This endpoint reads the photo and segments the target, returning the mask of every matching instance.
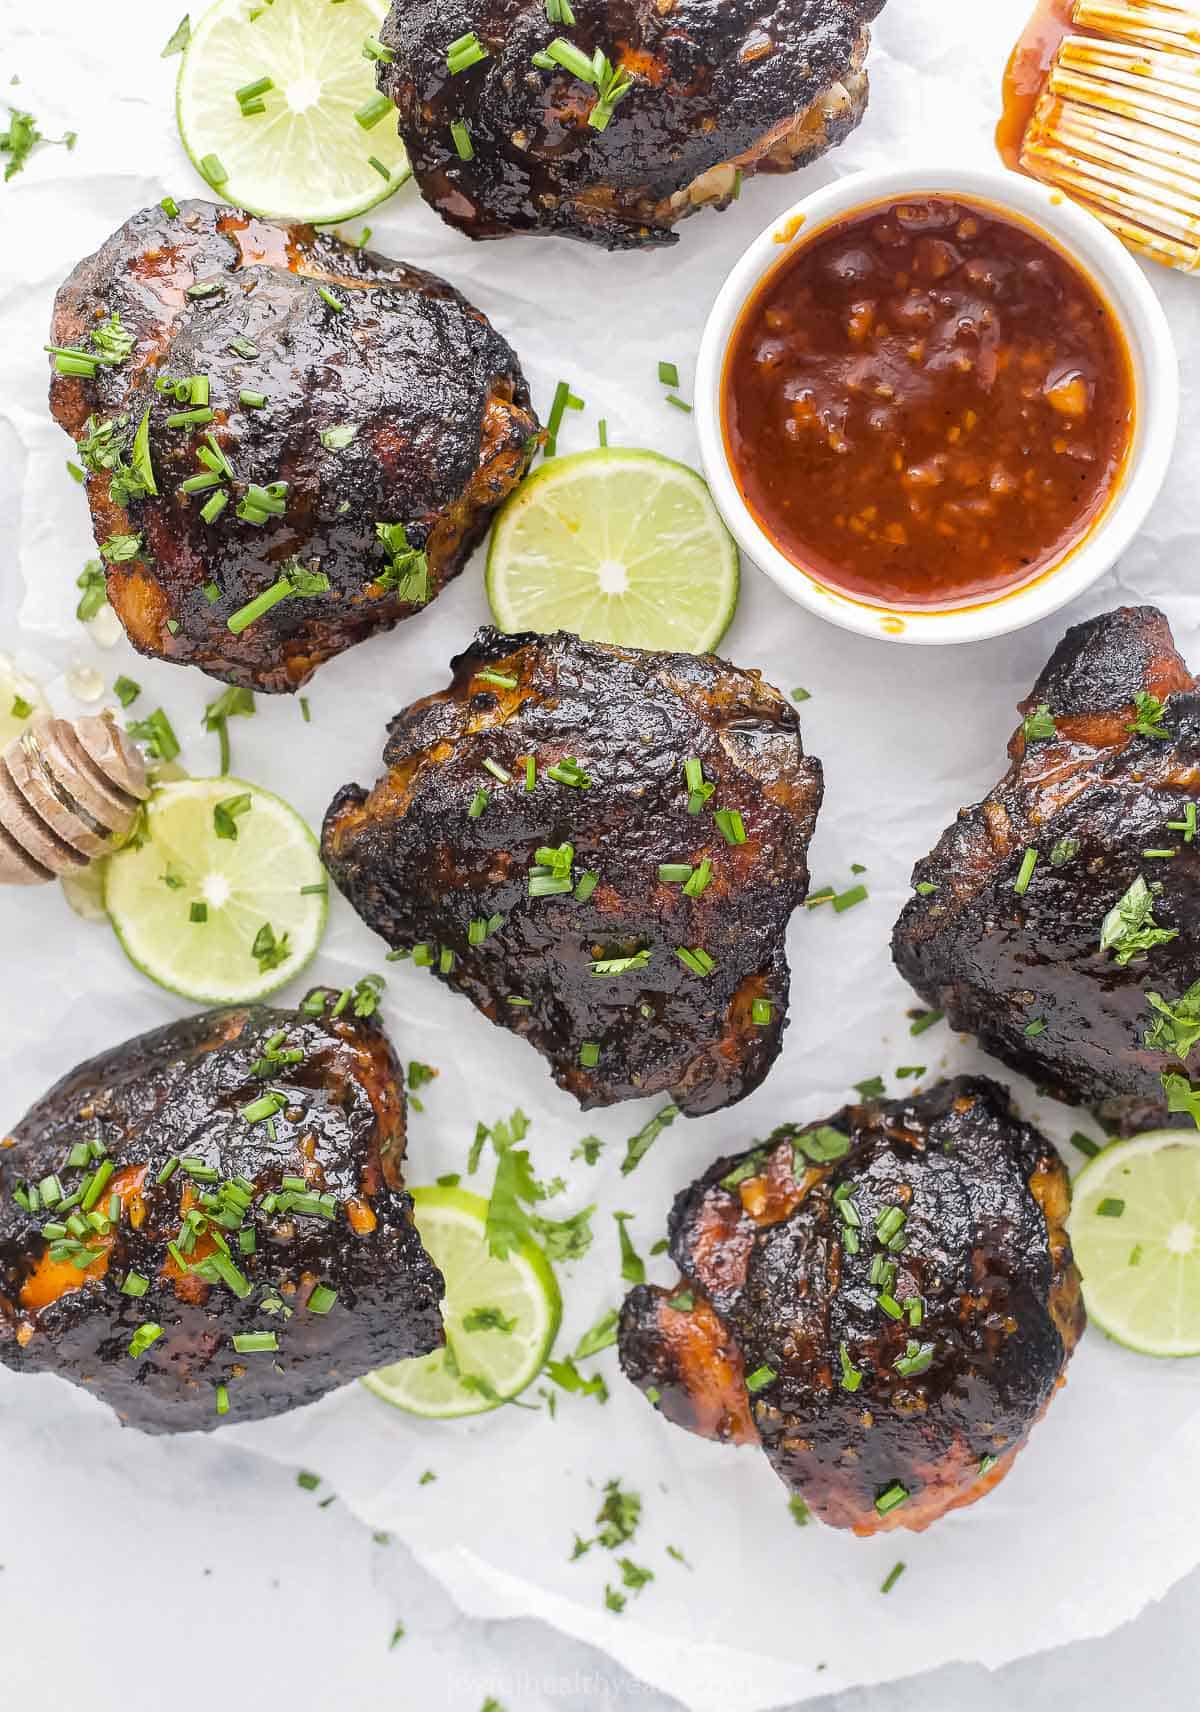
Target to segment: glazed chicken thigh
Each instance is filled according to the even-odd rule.
[[[901,1526],[920,1531],[947,1511],[975,1501],[1003,1478],[1057,1388],[1084,1325],[1078,1278],[1065,1230],[1070,1191],[1066,1171],[1045,1137],[1015,1118],[1004,1090],[985,1079],[960,1078],[907,1100],[847,1107],[819,1126],[785,1126],[751,1151],[722,1159],[677,1198],[670,1220],[670,1252],[684,1279],[674,1291],[642,1284],[627,1296],[618,1328],[621,1367],[669,1420],[696,1433],[736,1444],[759,1444],[781,1480],[825,1522],[865,1535]]]
[[[537,424],[517,357],[487,319],[444,281],[302,225],[280,225],[196,200],[168,215],[160,206],[141,211],[78,266],[56,296],[51,411],[77,443],[112,604],[139,652],[195,665],[232,684],[281,693],[299,688],[325,659],[421,610],[457,575],[500,502],[521,481],[537,443]]]
[[[144,1034],[78,1066],[38,1101],[0,1147],[0,1361],[19,1372],[54,1372],[112,1404],[123,1422],[153,1433],[205,1428],[277,1414],[381,1365],[440,1347],[442,1278],[422,1247],[401,1173],[407,1127],[402,1073],[382,1030],[331,991],[316,988],[295,1012],[262,1006],[213,1010]]]
[[[1068,630],[1020,711],[1025,716],[1009,744],[1010,770],[985,801],[963,811],[912,875],[916,890],[896,925],[892,950],[897,967],[928,1004],[945,1012],[952,1028],[976,1034],[984,1048],[1061,1100],[1092,1107],[1103,1124],[1124,1133],[1175,1120],[1164,1076],[1185,1082],[1200,1029],[1200,694],[1160,611],[1145,606],[1112,611]]]
[[[867,22],[882,9],[883,0],[691,0],[570,0],[557,17],[545,0],[487,0],[475,11],[436,0],[396,0],[379,35],[388,57],[378,65],[378,84],[398,108],[399,123],[422,194],[444,219],[476,239],[520,233],[559,233],[617,250],[674,242],[676,222],[705,204],[727,205],[748,175],[795,170],[843,140],[860,121],[867,101]]]
[[[548,1057],[556,1081],[588,1107],[665,1092],[690,1116],[731,1104],[759,1086],[779,1051],[788,1008],[787,921],[808,891],[807,852],[822,794],[821,764],[804,755],[797,717],[776,689],[718,659],[586,643],[565,633],[542,637],[485,630],[454,663],[451,688],[418,702],[393,720],[384,756],[388,771],[371,792],[350,784],[337,795],[326,816],[321,852],[331,875],[368,925]]]

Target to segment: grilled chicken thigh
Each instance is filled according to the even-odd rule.
[[[555,8],[541,0],[486,0],[474,11],[439,0],[396,0],[379,35],[388,56],[378,67],[379,87],[393,100],[422,194],[446,221],[477,239],[522,232],[562,234],[617,249],[675,242],[675,223],[704,204],[727,205],[749,174],[794,170],[843,140],[860,121],[867,101],[867,22],[883,8],[879,0],[668,0],[570,0],[553,22]]]
[[[295,691],[325,659],[421,610],[460,570],[498,505],[523,476],[536,444],[537,425],[517,357],[485,317],[442,280],[301,225],[279,225],[196,200],[170,216],[157,206],[138,213],[74,271],[57,295],[53,319],[52,413],[79,444],[97,541],[106,560],[109,599],[140,652],[192,664],[225,681],[266,691]]]
[[[328,809],[321,846],[328,870],[367,924],[466,996],[491,1020],[522,1036],[549,1059],[555,1079],[587,1108],[666,1091],[691,1116],[740,1100],[763,1080],[780,1049],[788,1002],[787,921],[808,891],[807,852],[822,794],[821,764],[804,755],[797,716],[776,689],[718,659],[592,644],[563,633],[544,637],[482,630],[471,649],[454,660],[451,688],[418,702],[393,720],[383,758],[389,770],[371,792],[347,785]]]
[[[760,1444],[779,1477],[825,1522],[866,1535],[901,1526],[920,1531],[949,1510],[973,1502],[1003,1478],[1053,1395],[1085,1324],[1078,1279],[1065,1230],[1070,1180],[1046,1138],[1014,1117],[1004,1090],[988,1080],[960,1078],[907,1100],[847,1107],[821,1126],[784,1126],[758,1148],[720,1160],[677,1199],[670,1220],[670,1253],[684,1276],[676,1291],[642,1285],[625,1298],[618,1345],[623,1370],[671,1421],[705,1436],[739,1444]]]
[[[1125,1133],[1171,1120],[1168,1078],[1200,1073],[1200,1052],[1192,1051],[1200,1031],[1200,694],[1160,611],[1146,607],[1116,610],[1070,629],[1020,709],[1025,716],[1009,744],[1010,769],[985,802],[964,810],[914,872],[915,893],[897,923],[892,950],[899,970],[929,1004],[945,1011],[952,1028],[976,1034],[985,1048],[1065,1102],[1093,1107],[1102,1122]]]
[[[202,1428],[277,1414],[390,1362],[440,1347],[442,1278],[422,1247],[402,1180],[406,1116],[401,1070],[382,1031],[348,1005],[335,1017],[336,994],[317,988],[296,1012],[262,1006],[213,1010],[135,1038],[75,1068],[37,1103],[0,1146],[0,1361],[19,1372],[48,1371],[73,1380],[113,1406],[123,1422],[153,1433]]]

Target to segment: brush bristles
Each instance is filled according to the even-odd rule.
[[[1159,0],[1076,0],[1073,22],[1102,33],[1107,39],[1071,35],[1061,44],[1022,144],[1021,166],[1033,176],[1061,188],[1109,225],[1127,244],[1155,260],[1186,271],[1200,271],[1200,6],[1172,4]]]

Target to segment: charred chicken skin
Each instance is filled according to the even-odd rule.
[[[906,1100],[847,1107],[823,1125],[781,1128],[762,1146],[721,1160],[677,1198],[670,1220],[670,1253],[684,1276],[676,1291],[641,1285],[626,1297],[618,1330],[621,1367],[670,1420],[706,1437],[761,1446],[778,1475],[824,1522],[865,1535],[900,1527],[921,1531],[949,1510],[974,1502],[1003,1478],[1059,1385],[1085,1320],[1066,1228],[1070,1180],[1048,1141],[1014,1116],[1004,1089],[985,1079],[959,1078]]]
[[[763,1080],[779,1051],[788,1007],[787,921],[808,891],[806,855],[823,791],[820,763],[804,755],[797,716],[775,688],[717,658],[588,644],[570,635],[508,635],[485,629],[453,665],[451,688],[415,703],[391,722],[384,758],[388,771],[372,791],[345,786],[327,812],[321,849],[330,874],[369,926],[467,997],[491,1020],[524,1037],[550,1061],[555,1080],[588,1108],[666,1092],[691,1116],[743,1098]]]
[[[429,1352],[443,1343],[439,1306],[443,1280],[421,1245],[401,1176],[406,1119],[402,1072],[375,1021],[333,1012],[336,994],[317,988],[296,1012],[263,1006],[213,1010],[139,1036],[77,1067],[43,1097],[0,1145],[0,1361],[19,1372],[57,1372],[111,1404],[124,1423],[152,1433],[199,1429],[281,1413],[385,1363]]]
[[[159,206],[139,212],[76,269],[57,294],[53,319],[51,409],[79,446],[97,540],[105,557],[109,598],[137,650],[194,666],[230,683],[276,693],[297,690],[325,659],[421,610],[460,570],[500,502],[520,482],[537,443],[537,423],[516,355],[485,318],[443,280],[300,225],[280,225],[197,200],[168,215]]]
[[[843,140],[858,125],[867,104],[867,22],[883,8],[881,0],[717,0],[575,0],[556,24],[543,0],[488,0],[470,14],[444,0],[397,0],[379,34],[389,57],[378,65],[378,86],[393,100],[421,193],[445,220],[476,239],[553,232],[619,250],[675,242],[675,223],[702,205],[728,205],[748,175],[795,170]]]
[[[1144,607],[1116,610],[1068,630],[1020,711],[1025,717],[1009,743],[1010,769],[986,801],[964,810],[912,876],[917,889],[897,923],[892,946],[896,965],[928,1004],[945,1011],[952,1028],[975,1034],[988,1051],[1063,1101],[1092,1107],[1103,1124],[1124,1133],[1173,1120],[1164,1076],[1183,1079],[1196,1036],[1186,1022],[1200,1017],[1200,845],[1196,810],[1200,795],[1200,694],[1160,611]]]

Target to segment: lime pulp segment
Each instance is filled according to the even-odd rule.
[[[143,841],[109,859],[104,902],[121,945],[133,963],[155,982],[197,1002],[213,1004],[255,1001],[290,980],[312,958],[325,928],[327,883],[314,836],[299,815],[278,797],[238,779],[225,777],[165,784],[156,791],[148,806]],[[236,828],[236,838],[217,836],[217,811],[222,804],[240,805],[222,823]]]
[[[257,215],[325,223],[347,219],[378,203],[409,176],[408,157],[397,133],[394,109],[375,90],[375,62],[362,54],[363,40],[377,33],[388,8],[381,0],[220,0],[196,24],[180,65],[176,96],[177,119],[183,146],[216,195]]]
[[[414,1190],[415,1219],[426,1248],[445,1278],[446,1292],[442,1307],[447,1346],[426,1356],[394,1364],[367,1376],[363,1382],[374,1394],[397,1407],[428,1418],[452,1418],[488,1411],[523,1390],[541,1370],[560,1322],[561,1300],[553,1271],[540,1249],[528,1242],[501,1261],[490,1256],[485,1236],[487,1201],[452,1187]]]
[[[1200,1131],[1155,1131],[1106,1148],[1089,1163],[1076,1180],[1069,1234],[1083,1278],[1084,1299],[1090,1317],[1114,1339],[1140,1352],[1157,1356],[1200,1355]]]
[[[604,448],[549,461],[518,490],[502,511],[493,530],[487,569],[487,593],[497,624],[507,632],[568,630],[589,640],[656,649],[703,652],[713,649],[731,621],[739,593],[738,553],[702,478],[688,467],[649,451]]]

